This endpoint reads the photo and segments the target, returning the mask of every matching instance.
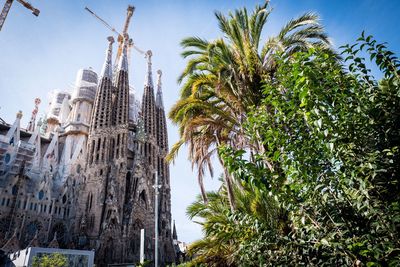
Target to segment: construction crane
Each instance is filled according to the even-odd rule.
[[[119,44],[116,57],[114,66],[116,66],[122,53],[124,38],[128,38],[128,34],[127,34],[130,21],[132,16],[135,9],[133,6],[128,6],[127,11],[127,16],[125,21],[123,30],[122,34],[118,32],[115,28],[108,24],[105,20],[100,17],[94,12],[87,7],[85,7],[85,9],[101,22],[104,25],[118,36],[118,40],[117,38]],[[129,39],[128,44],[128,57],[130,60],[130,53],[131,47],[132,47],[141,54],[143,55],[146,53],[134,45],[133,39]]]
[[[12,4],[14,0],[6,0],[4,6],[0,15],[0,32],[10,9]],[[20,3],[26,8],[32,11],[32,13],[36,16],[38,16],[40,12],[41,11],[35,8],[29,3],[23,0],[16,0]]]

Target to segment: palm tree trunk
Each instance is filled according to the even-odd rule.
[[[199,175],[198,176],[198,182],[200,189],[202,198],[204,203],[207,204],[208,204],[208,200],[206,192],[203,181],[203,177]]]

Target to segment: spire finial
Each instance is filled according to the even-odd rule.
[[[153,88],[152,71],[152,64],[151,59],[152,55],[153,55],[151,50],[148,50],[145,56],[147,60],[147,72],[145,82],[145,86],[148,86]]]
[[[22,111],[20,110],[19,110],[16,115],[17,120],[18,119],[21,119],[23,115]]]
[[[109,46],[111,46],[114,42],[115,41],[113,37],[114,36],[108,36],[107,39],[109,42]]]
[[[105,60],[101,74],[102,77],[112,78],[112,46],[114,42],[114,38],[112,36],[110,36],[106,38],[109,42],[109,45],[107,50],[106,53],[106,60]]]
[[[152,55],[153,55],[151,50],[148,50],[146,53],[145,58],[146,56],[148,65],[149,65],[153,64],[151,63],[151,59]]]

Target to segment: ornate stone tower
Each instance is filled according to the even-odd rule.
[[[164,107],[163,103],[162,86],[161,78],[162,74],[161,70],[157,70],[157,89],[155,109],[156,113],[156,136],[158,152],[157,153],[157,172],[159,176],[159,181],[161,185],[159,204],[159,234],[162,245],[160,248],[160,253],[162,261],[170,261],[174,259],[171,259],[167,257],[175,254],[172,244],[171,227],[171,204],[169,166],[165,159],[168,152],[168,141],[166,120]]]
[[[146,141],[144,145],[144,155],[148,165],[153,173],[153,177],[155,175],[154,171],[156,170],[156,141],[156,119],[155,104],[154,89],[152,75],[152,63],[151,61],[152,53],[149,49],[146,54],[147,62],[148,67],[147,72],[145,79],[145,83],[143,96],[142,103],[142,114],[144,126],[144,131],[146,135]]]
[[[113,90],[112,79],[112,46],[114,39],[109,37],[109,46],[106,53],[106,59],[102,70],[98,87],[96,94],[90,127],[87,148],[87,158],[85,176],[82,182],[81,193],[79,204],[79,209],[78,218],[80,222],[77,227],[80,228],[80,245],[87,245],[98,248],[100,244],[95,244],[99,238],[101,234],[105,217],[106,201],[106,196],[108,192],[108,175],[110,172],[110,138],[112,135],[112,94]]]

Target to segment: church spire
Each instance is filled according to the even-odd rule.
[[[129,40],[126,34],[124,41],[122,52],[122,54],[118,63],[116,75],[115,79],[115,83],[116,91],[114,103],[114,110],[113,115],[114,113],[113,125],[119,125],[128,124],[129,120],[129,85],[128,70],[127,47]]]
[[[147,72],[145,77],[145,81],[143,97],[142,102],[142,113],[144,125],[144,129],[145,133],[151,136],[155,137],[156,133],[155,126],[155,105],[154,90],[152,76],[152,65],[151,60],[152,54],[151,50],[146,51],[147,65]]]
[[[100,80],[96,94],[93,111],[92,120],[90,131],[93,131],[97,129],[106,128],[111,125],[112,89],[112,67],[111,63],[112,53],[112,45],[114,41],[113,37],[108,37],[109,44],[108,48],[106,52],[106,58],[103,67]]]
[[[162,154],[168,150],[168,145],[167,130],[165,114],[163,102],[162,86],[161,79],[162,74],[161,70],[158,70],[157,73],[158,76],[157,81],[157,85],[156,106],[156,123],[157,123],[156,127],[156,131],[157,143],[163,152]]]
[[[162,72],[163,71],[159,70],[157,72],[157,89],[156,102],[156,106],[159,108],[164,109],[163,101],[162,88],[162,84],[161,80]]]
[[[106,77],[110,79],[112,78],[112,46],[114,42],[114,38],[111,36],[108,37],[109,44],[108,48],[106,52],[106,57],[101,73],[101,77]]]
[[[152,51],[150,50],[149,49],[146,53],[145,57],[147,58],[147,71],[145,79],[145,86],[149,86],[149,87],[153,88],[152,70],[152,61],[151,63]]]

